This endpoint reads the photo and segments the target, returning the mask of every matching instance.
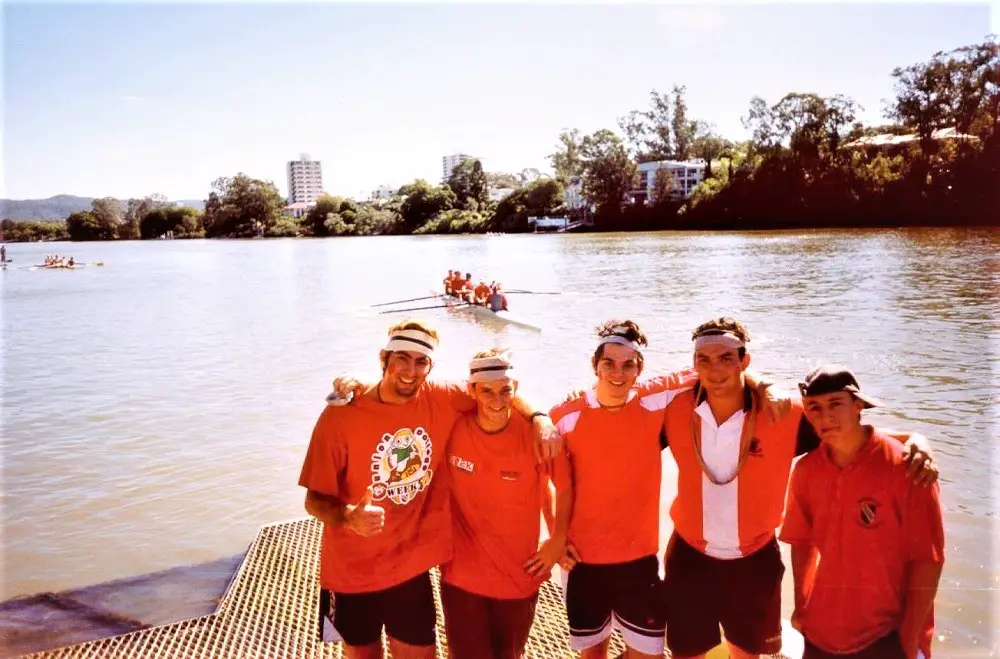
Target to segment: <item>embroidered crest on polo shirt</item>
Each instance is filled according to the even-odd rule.
[[[880,520],[878,516],[879,503],[875,500],[871,498],[864,498],[859,501],[858,522],[865,528],[874,528],[879,524]]]
[[[418,427],[415,429],[401,428],[392,433],[385,433],[371,456],[371,464],[373,500],[378,501],[387,498],[398,505],[406,505],[431,483],[433,475],[431,468],[432,440],[424,428]]]
[[[761,446],[761,442],[759,438],[753,437],[750,442],[748,449],[748,455],[755,457],[765,457]]]
[[[521,473],[517,471],[501,470],[500,475],[501,479],[507,481],[514,481],[518,480],[520,474]]]
[[[449,458],[451,464],[455,467],[469,473],[473,473],[475,469],[475,464],[471,461],[452,454]]]

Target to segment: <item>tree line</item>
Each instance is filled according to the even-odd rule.
[[[440,185],[419,179],[401,187],[391,198],[362,202],[324,195],[301,218],[284,215],[285,202],[273,183],[239,174],[214,180],[203,211],[168,206],[160,194],[123,203],[110,198],[94,200],[92,210],[71,214],[63,223],[3,222],[6,240],[68,238],[74,240],[151,239],[168,233],[176,238],[386,235],[395,234],[514,232],[530,230],[529,216],[590,214],[594,230],[743,229],[803,227],[997,224],[1000,217],[1000,45],[992,34],[984,42],[935,53],[929,60],[893,69],[894,96],[883,107],[884,124],[866,127],[857,118],[863,110],[850,96],[792,92],[772,103],[754,96],[742,121],[751,138],[737,142],[720,135],[711,124],[689,115],[685,86],[674,85],[669,92],[651,91],[648,108],[633,110],[617,119],[617,131],[606,127],[586,136],[574,129],[561,132],[550,158],[554,177],[529,169],[517,174],[484,171],[479,160],[464,161]],[[635,200],[640,164],[654,160],[704,160],[704,179],[687,199],[671,193],[677,185],[665,168],[656,171],[650,203]],[[581,209],[566,207],[566,190],[576,190],[585,203]],[[899,141],[865,141],[883,135],[903,136]],[[500,200],[491,199],[490,190],[512,191]]]

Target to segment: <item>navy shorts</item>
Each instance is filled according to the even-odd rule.
[[[436,614],[432,587],[429,573],[424,573],[414,578],[384,590],[365,593],[339,593],[322,589],[320,595],[320,633],[322,639],[324,618],[329,620],[332,607],[332,626],[348,646],[365,646],[380,643],[383,625],[388,636],[404,643],[416,646],[432,646],[436,644]]]
[[[664,620],[659,565],[655,554],[632,561],[612,564],[577,563],[569,572],[566,584],[566,603],[570,632],[571,650],[580,651],[598,645],[611,636],[614,627],[618,627],[627,646],[643,653],[655,655],[662,654],[664,646]]]
[[[664,559],[664,591],[666,606],[666,643],[672,654],[684,656],[702,655],[721,643],[720,625],[728,642],[751,654],[775,654],[781,650],[781,582],[785,570],[775,538],[752,555],[728,560],[711,557],[691,547],[674,532],[668,543]]]

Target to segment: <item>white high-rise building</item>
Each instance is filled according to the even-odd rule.
[[[320,162],[311,160],[308,154],[303,153],[298,160],[287,162],[288,186],[288,204],[300,203],[313,204],[323,193],[322,171]]]
[[[443,166],[442,173],[442,180],[447,181],[450,177],[455,167],[468,160],[476,160],[476,157],[465,154],[454,154],[452,155],[444,156],[442,159]]]

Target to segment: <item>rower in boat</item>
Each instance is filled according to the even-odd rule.
[[[461,280],[461,284],[457,288],[455,293],[458,298],[470,304],[474,303],[474,292],[475,288],[472,282],[472,278],[471,273],[466,273],[465,279]]]
[[[453,294],[452,288],[452,284],[455,276],[455,271],[449,270],[447,275],[443,282],[445,295],[449,296]]]
[[[501,285],[497,282],[493,282],[492,288],[492,292],[489,298],[489,308],[495,313],[501,311],[507,311],[508,309],[507,299],[504,293],[503,293]]]
[[[479,306],[487,306],[492,290],[490,286],[482,279],[474,290],[473,294],[474,298],[474,303]]]
[[[458,291],[462,288],[464,281],[459,270],[453,270],[450,282],[450,289],[447,294],[454,297],[458,297]]]

